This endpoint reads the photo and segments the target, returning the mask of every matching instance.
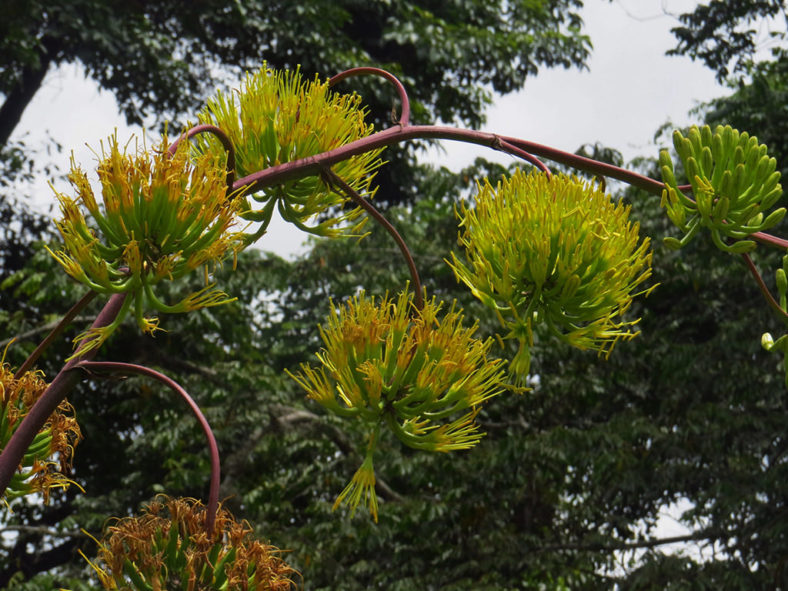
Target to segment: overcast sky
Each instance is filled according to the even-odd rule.
[[[679,126],[691,122],[687,112],[699,103],[724,94],[727,90],[717,85],[711,72],[686,58],[666,57],[664,52],[675,45],[670,29],[678,23],[673,15],[690,10],[697,2],[685,0],[589,0],[582,14],[594,47],[588,70],[544,70],[527,82],[524,91],[497,99],[488,116],[486,130],[545,143],[572,152],[584,143],[599,142],[622,151],[627,159],[644,154],[657,154],[651,141],[656,129],[669,119]],[[55,156],[62,170],[67,170],[70,151],[74,150],[77,159],[89,172],[95,159],[85,144],[95,146],[117,127],[120,139],[131,135],[118,111],[113,97],[85,79],[76,66],[67,66],[49,74],[18,127],[15,137],[24,137],[32,145],[43,142],[47,132],[65,147],[64,153]],[[459,168],[477,156],[507,158],[491,151],[446,141],[446,154],[434,152],[427,157],[451,168]],[[277,225],[261,243],[262,248],[286,255],[297,250],[301,237],[291,229]],[[38,210],[46,210],[54,201],[51,191],[43,181],[34,190]],[[69,184],[58,181],[57,188],[67,193]]]

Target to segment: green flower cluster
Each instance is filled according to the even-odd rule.
[[[651,257],[648,237],[639,243],[639,224],[629,221],[629,207],[621,203],[615,204],[600,190],[575,178],[518,172],[494,187],[487,181],[480,185],[474,208],[463,207],[459,213],[463,230],[458,241],[465,249],[465,263],[452,253],[451,265],[458,279],[466,284],[477,298],[496,313],[507,333],[504,337],[518,341],[519,350],[509,367],[521,382],[527,377],[535,322],[542,322],[553,333],[575,347],[595,350],[608,355],[617,341],[634,337],[631,327],[637,322],[620,320],[635,296],[648,291],[635,292],[650,276]]]
[[[228,136],[236,151],[236,176],[240,178],[270,167],[320,154],[371,134],[374,128],[364,122],[365,114],[359,96],[331,93],[327,81],[304,81],[299,72],[276,71],[264,66],[258,73],[248,74],[239,92],[227,94],[220,92],[208,102],[199,119],[201,123],[216,125]],[[331,236],[357,232],[364,219],[359,208],[341,211],[348,199],[317,175],[289,181],[265,188],[252,196],[263,207],[257,208],[247,203],[242,212],[244,219],[261,222],[263,232],[277,207],[282,217],[306,232],[326,236]],[[378,158],[381,149],[354,156],[335,165],[332,170],[362,196],[371,197],[374,193],[370,186],[375,171],[383,162]],[[211,136],[202,136],[195,140],[199,150],[209,153],[222,153],[223,149],[218,140]],[[335,207],[341,213],[310,226],[307,222]]]
[[[152,153],[138,145],[130,155],[114,136],[109,138],[107,149],[102,145],[102,152],[97,169],[103,207],[99,205],[87,176],[73,161],[69,179],[77,193],[76,200],[62,193],[57,194],[63,218],[56,222],[65,244],[64,250],[52,254],[69,275],[100,294],[128,293],[123,309],[114,322],[106,327],[90,330],[76,338],[83,343],[81,354],[101,345],[115,329],[133,305],[138,324],[144,332],[152,333],[158,329],[158,319],[144,316],[145,310],[151,308],[167,313],[183,312],[233,301],[207,281],[211,270],[231,253],[235,254],[242,246],[240,235],[231,231],[236,221],[238,201],[227,196],[226,175],[216,156],[206,153],[192,160],[187,143],[183,143],[173,155],[168,154],[168,141],[166,135]],[[207,286],[172,305],[162,302],[154,292],[154,286],[161,281],[178,279],[199,268],[204,268]],[[87,210],[90,224],[83,210]]]
[[[482,436],[475,421],[481,404],[502,390],[504,377],[500,361],[487,358],[492,341],[482,341],[474,337],[476,326],[466,328],[462,326],[463,313],[452,306],[447,313],[441,313],[442,305],[432,298],[419,310],[413,304],[413,294],[405,290],[395,301],[387,297],[377,300],[362,293],[337,310],[332,310],[326,326],[319,329],[326,349],[317,355],[321,365],[316,369],[303,363],[298,375],[290,374],[306,391],[310,397],[338,416],[359,419],[369,426],[370,435],[363,464],[334,505],[346,502],[354,509],[364,497],[376,521],[378,507],[374,489],[375,480],[372,459],[381,426],[386,426],[405,444],[416,449],[445,452],[473,447]]]
[[[662,197],[662,204],[671,220],[685,234],[680,240],[672,237],[665,238],[666,246],[677,249],[689,243],[702,227],[709,228],[714,244],[721,250],[732,253],[749,252],[755,248],[755,241],[745,239],[752,233],[771,229],[785,217],[786,208],[776,209],[764,217],[781,196],[780,172],[776,170],[776,160],[767,154],[767,147],[745,132],[740,133],[729,126],[718,126],[713,133],[708,125],[701,128],[693,126],[686,137],[677,129],[673,134],[674,146],[691,186],[694,201],[679,188],[675,177],[673,163],[667,150],[661,150],[659,162],[665,187]]]

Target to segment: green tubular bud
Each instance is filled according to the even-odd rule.
[[[661,165],[661,173],[663,181],[665,184],[671,187],[677,187],[677,183],[672,167],[665,165]]]
[[[732,186],[732,175],[730,170],[725,170],[720,181],[719,186],[719,192],[721,195],[731,197],[735,208],[737,201],[737,196],[733,193]]]
[[[762,334],[761,341],[761,346],[767,351],[771,351],[774,346],[774,340],[771,334],[767,332]]]
[[[722,249],[732,254],[743,254],[751,252],[756,249],[756,243],[751,240],[741,240],[743,241],[738,241],[730,245],[725,245],[726,248]]]
[[[763,231],[768,230],[772,228],[781,222],[785,216],[786,212],[786,208],[780,208],[770,213],[767,217],[763,222],[759,231]]]
[[[688,157],[685,162],[686,173],[694,192],[698,192],[700,189],[700,183],[698,182],[698,178],[702,179],[703,176],[696,159],[693,157]]]
[[[775,187],[761,197],[761,205],[762,209],[768,209],[772,207],[782,196],[783,191],[781,185],[777,183],[776,187]]]
[[[788,277],[784,269],[780,268],[775,272],[776,280],[776,284],[778,292],[781,296],[784,296],[788,290]]]
[[[731,126],[718,126],[717,131],[722,135],[725,152],[729,159],[732,155],[733,151],[738,141],[738,134],[734,134],[734,131]]]
[[[708,125],[704,125],[700,130],[701,141],[704,146],[711,146],[713,142],[713,135],[711,129]]]
[[[701,151],[699,164],[704,176],[708,178],[712,176],[712,173],[714,169],[714,163],[711,150],[708,146],[703,146]]]
[[[696,126],[692,126],[689,131],[688,135],[688,139],[690,143],[691,147],[691,152],[696,158],[700,156],[702,149],[703,145],[701,139],[700,129]]]
[[[718,224],[725,220],[728,214],[730,203],[730,199],[724,196],[719,198],[713,208],[713,218],[714,222]]]
[[[683,246],[681,242],[677,239],[673,237],[663,237],[663,243],[665,247],[671,250],[677,251]]]
[[[667,167],[671,172],[675,169],[669,152],[666,148],[659,151],[659,159],[658,161],[660,168]]]
[[[675,131],[674,134],[674,145],[675,149],[681,160],[685,162],[688,158],[692,156],[692,145],[689,139],[683,137],[679,131]]]
[[[727,158],[727,154],[725,152],[722,136],[716,132],[712,137],[711,146],[713,156],[715,161],[718,165],[723,164]]]

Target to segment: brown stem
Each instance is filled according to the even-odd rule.
[[[14,377],[16,379],[23,375],[33,366],[43,352],[72,321],[82,309],[90,303],[97,294],[91,290],[76,303],[64,316],[19,368],[16,372]]]
[[[212,537],[218,505],[218,500],[221,468],[217,442],[209,424],[201,409],[189,394],[175,381],[163,374],[150,368],[140,365],[121,362],[111,362],[81,361],[75,366],[88,372],[97,371],[107,371],[127,374],[134,373],[153,378],[165,384],[174,391],[185,401],[200,424],[208,444],[210,457],[211,471],[207,509],[206,529],[208,534]]]
[[[201,133],[210,133],[217,137],[222,144],[227,153],[227,160],[226,167],[227,171],[226,180],[228,189],[232,189],[235,178],[235,150],[232,142],[225,132],[215,125],[207,124],[202,124],[193,127],[182,134],[169,148],[169,154],[174,155],[178,147],[183,140],[187,140]]]
[[[749,269],[760,289],[770,307],[775,310],[778,314],[785,319],[788,319],[788,312],[782,308],[772,295],[765,283],[761,275],[755,266],[751,258],[748,254],[744,253],[740,256],[742,256]]]
[[[383,77],[394,85],[402,105],[401,109],[401,113],[398,123],[402,127],[409,125],[410,110],[409,99],[406,91],[399,79],[389,72],[380,68],[370,67],[357,67],[345,71],[335,75],[328,81],[328,86],[331,87],[343,80],[350,77],[369,74]]]
[[[361,196],[355,190],[328,167],[323,170],[323,176],[327,177],[327,181],[332,184],[339,186],[354,202],[362,208],[392,236],[405,259],[409,269],[415,293],[414,302],[417,309],[422,310],[424,305],[421,282],[419,276],[414,260],[407,245],[402,237],[393,225],[370,203]]]
[[[415,139],[446,139],[484,146],[510,153],[507,144],[534,155],[544,157],[589,173],[622,181],[656,195],[661,195],[664,184],[648,177],[616,166],[521,139],[484,132],[443,126],[419,125],[411,125],[404,127],[393,127],[317,155],[285,163],[259,171],[235,181],[233,190],[246,189],[253,192],[294,179],[312,175],[319,175],[324,169],[353,156],[390,145]]]
[[[523,159],[532,164],[537,168],[546,174],[548,178],[552,178],[552,174],[549,168],[540,160],[531,154],[514,146],[508,142],[501,140],[499,149],[506,151],[508,153],[518,156]]]
[[[71,371],[79,361],[76,357],[66,363],[28,413],[21,422],[0,455],[0,497],[2,497],[30,444],[52,414],[80,379],[80,373]],[[98,328],[106,326],[115,320],[126,298],[126,294],[117,294],[112,296],[92,324],[92,328]],[[92,349],[81,355],[82,359],[90,359],[97,353],[97,349]]]

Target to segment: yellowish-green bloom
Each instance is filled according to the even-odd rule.
[[[371,134],[374,128],[364,121],[366,113],[359,96],[330,92],[327,81],[305,81],[299,71],[276,71],[265,66],[255,74],[248,74],[239,91],[227,94],[219,92],[199,116],[199,122],[218,126],[230,139],[236,151],[236,177],[240,178],[270,167],[323,153]],[[265,228],[276,206],[283,218],[305,231],[320,235],[330,236],[357,232],[364,219],[359,208],[346,209],[347,196],[330,186],[318,176],[310,176],[269,187],[251,196],[256,204],[247,204],[242,214],[245,219],[262,222]],[[333,171],[362,196],[371,197],[375,192],[370,186],[374,172],[382,163],[379,157],[381,149],[352,157],[333,166]],[[202,136],[196,139],[196,145],[204,152],[224,153],[221,144],[213,136]],[[324,218],[328,209],[336,211],[336,217]],[[319,223],[309,225],[317,216],[321,216]]]
[[[639,242],[639,224],[629,221],[629,206],[614,202],[594,185],[573,177],[561,176],[548,177],[542,173],[527,174],[519,171],[494,187],[487,180],[479,186],[474,208],[462,207],[460,244],[465,248],[465,262],[452,253],[452,267],[458,279],[467,284],[477,298],[494,311],[508,332],[505,337],[519,342],[519,351],[509,368],[522,380],[527,376],[535,322],[544,323],[550,331],[576,348],[597,350],[601,354],[609,354],[617,340],[633,338],[632,328],[636,322],[622,319],[638,289],[651,274],[651,257],[648,237]]]
[[[46,502],[52,488],[66,488],[73,483],[67,476],[71,466],[74,449],[81,438],[81,433],[74,416],[73,408],[67,401],[63,401],[36,435],[26,452],[4,495],[4,501],[41,492]],[[27,414],[48,386],[40,371],[29,371],[17,377],[8,365],[0,359],[0,450],[5,447]]]
[[[113,135],[102,148],[97,170],[101,194],[101,204],[97,200],[87,175],[73,160],[69,179],[76,192],[75,198],[62,193],[57,194],[62,214],[57,226],[65,244],[64,250],[51,253],[73,278],[101,294],[129,293],[124,308],[116,321],[107,327],[82,334],[77,339],[86,343],[83,352],[100,345],[117,327],[126,313],[133,307],[138,324],[145,332],[152,333],[158,329],[158,319],[145,317],[144,312],[150,308],[167,313],[182,312],[233,301],[209,283],[210,272],[230,253],[234,254],[243,246],[239,234],[232,231],[239,201],[227,195],[226,174],[218,156],[206,153],[193,159],[185,141],[171,157],[167,152],[168,142],[166,135],[152,152],[133,140],[123,147]],[[161,281],[179,279],[197,269],[204,269],[207,286],[171,305],[161,301],[153,289]]]
[[[369,427],[370,437],[363,464],[336,503],[346,502],[354,509],[363,498],[376,519],[377,513],[372,458],[377,442],[379,429],[385,425],[405,444],[416,449],[445,452],[470,448],[483,436],[474,420],[482,404],[502,390],[504,377],[501,361],[487,357],[492,341],[474,338],[476,327],[464,328],[462,312],[453,306],[444,314],[442,304],[430,299],[420,311],[413,304],[413,294],[405,290],[397,299],[368,297],[363,292],[336,310],[332,309],[327,324],[319,329],[325,348],[317,355],[321,365],[315,368],[302,364],[300,373],[292,376],[306,391],[310,397],[337,415],[363,421]]]
[[[227,510],[220,508],[216,516],[215,535],[209,536],[206,530],[206,508],[196,500],[161,498],[145,507],[142,516],[120,519],[108,528],[99,545],[98,562],[92,565],[104,589],[126,591],[162,591],[173,589],[188,591],[210,590],[289,591],[296,588],[292,578],[297,573],[278,556],[279,550],[254,539],[250,526],[245,522],[236,521]]]
[[[782,188],[779,182],[781,174],[776,168],[776,160],[768,155],[766,146],[758,142],[757,138],[727,126],[718,126],[713,133],[708,125],[701,128],[693,126],[686,137],[678,130],[674,131],[673,142],[692,189],[692,200],[679,189],[674,172],[673,162],[667,149],[660,152],[660,166],[665,188],[662,197],[662,204],[671,220],[685,235],[679,240],[671,237],[665,239],[665,245],[677,249],[689,243],[701,228],[707,227],[716,246],[726,252],[741,253],[753,250],[756,242],[745,239],[755,232],[768,230],[778,224],[786,214],[785,207],[767,213],[782,196]]]

